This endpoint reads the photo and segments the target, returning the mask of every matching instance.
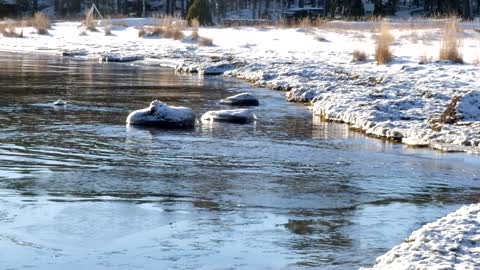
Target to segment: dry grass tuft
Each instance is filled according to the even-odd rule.
[[[380,25],[378,32],[379,31],[376,42],[375,55],[375,59],[378,65],[382,64],[386,64],[390,62],[393,58],[393,55],[391,51],[390,47],[394,40],[394,39],[391,33],[390,34],[390,29],[388,23],[384,21]]]
[[[194,29],[188,38],[191,41],[197,43],[202,46],[214,46],[213,41],[211,38],[201,37],[198,32],[198,29]]]
[[[88,30],[93,32],[97,32],[99,30],[97,30],[95,22],[93,13],[89,11],[86,11],[85,14],[85,19],[82,23],[86,28]]]
[[[138,36],[140,38],[144,38],[146,34],[146,30],[144,28],[140,28],[142,29],[139,29]]]
[[[7,24],[0,24],[0,32],[3,36],[4,37],[12,37],[19,38],[23,37],[23,27],[20,33],[17,32],[16,29],[15,25]]]
[[[202,46],[213,46],[213,40],[211,38],[201,37],[200,36],[198,43]]]
[[[181,40],[185,37],[183,33],[179,27],[174,25],[171,25],[163,27],[163,36],[166,38],[171,38],[177,40]]]
[[[354,59],[351,59],[355,62],[361,62],[366,61],[367,57],[366,53],[363,51],[358,50],[354,50],[352,54],[352,58]]]
[[[460,50],[461,45],[462,41],[461,40],[461,36],[460,32],[462,31],[457,21],[453,19],[446,24],[441,45],[439,57],[440,60],[446,60],[451,61],[455,63],[463,63],[463,59]]]
[[[79,34],[79,36],[87,36],[87,32],[84,30],[82,30]]]
[[[318,35],[317,35],[313,38],[317,41],[322,42],[329,42],[329,40],[328,40],[322,36]]]
[[[194,19],[193,19],[189,22],[189,26],[193,28],[198,29],[200,27],[200,23],[198,19],[196,18]]]
[[[112,27],[111,26],[107,26],[104,28],[105,36],[113,36],[112,29]]]
[[[37,33],[41,35],[45,35],[48,34],[48,30],[50,27],[50,23],[49,19],[45,14],[41,12],[38,12],[34,14],[34,15],[31,22],[33,27],[37,29]]]

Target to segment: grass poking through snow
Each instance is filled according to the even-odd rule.
[[[440,60],[446,60],[451,61],[455,63],[463,63],[463,58],[460,51],[461,43],[462,42],[461,37],[461,33],[462,31],[456,19],[452,19],[446,24],[442,40],[439,57]]]
[[[361,62],[366,61],[367,57],[366,53],[363,51],[358,50],[354,50],[352,54],[352,61],[355,62]]]
[[[390,32],[390,28],[387,22],[386,23],[385,21],[380,24],[379,31],[376,42],[375,55],[375,59],[378,65],[385,64],[389,63],[393,58],[393,55],[391,51],[390,47],[394,40],[393,36]]]
[[[48,34],[48,30],[50,27],[50,23],[49,19],[45,14],[41,12],[36,12],[38,13],[35,13],[32,19],[32,25],[35,29],[36,28],[38,34],[43,35],[44,35]]]

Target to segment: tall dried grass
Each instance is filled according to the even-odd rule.
[[[461,32],[463,32],[458,23],[457,20],[452,19],[446,24],[443,35],[439,56],[439,60],[446,60],[451,61],[455,63],[463,63],[463,58],[461,54],[460,49],[462,42]]]
[[[190,19],[189,26],[195,29],[198,29],[200,26],[200,21],[196,18],[195,18],[191,20]]]
[[[92,11],[88,10],[85,13],[85,18],[83,22],[82,23],[85,27],[88,30],[93,32],[97,32],[98,30],[97,31],[94,15]]]
[[[0,33],[1,33],[3,37],[12,37],[19,38],[23,37],[23,27],[20,33],[18,32],[17,31],[16,26],[12,24],[0,24]]]
[[[48,30],[50,27],[50,23],[49,19],[44,13],[40,12],[36,12],[33,17],[31,21],[33,27],[36,28],[38,34],[43,35],[44,35],[48,34]]]
[[[394,40],[394,38],[391,33],[390,30],[389,24],[385,21],[383,21],[378,29],[378,33],[376,42],[375,53],[375,59],[378,65],[382,64],[386,64],[389,63],[393,59],[393,55],[391,51],[390,47]]]

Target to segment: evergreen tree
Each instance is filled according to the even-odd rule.
[[[354,0],[351,7],[350,16],[357,17],[359,17],[364,16],[365,12],[364,13],[364,8],[362,0]]]
[[[194,19],[198,19],[201,25],[211,25],[212,23],[212,19],[209,6],[208,0],[195,0],[188,10],[187,16],[186,18],[189,23]]]

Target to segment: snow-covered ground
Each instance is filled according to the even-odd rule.
[[[79,35],[85,31],[78,22],[57,22],[46,36],[37,35],[33,28],[23,28],[24,38],[0,37],[0,50],[6,51],[48,53],[83,59],[135,60],[142,64],[169,66],[181,72],[195,72],[201,74],[221,74],[248,80],[257,86],[286,91],[286,98],[291,101],[304,102],[311,105],[312,112],[328,120],[341,121],[372,135],[399,140],[409,145],[430,147],[444,151],[461,151],[480,154],[480,68],[472,64],[480,59],[479,49],[480,33],[476,32],[480,27],[472,23],[464,24],[464,38],[461,49],[466,64],[461,65],[437,61],[442,37],[441,21],[392,22],[395,40],[392,47],[395,60],[389,65],[377,65],[373,60],[376,33],[372,30],[375,23],[332,22],[321,28],[300,28],[278,29],[266,27],[252,28],[200,28],[199,35],[213,40],[214,46],[201,46],[188,37],[183,40],[160,38],[140,38],[138,34],[140,26],[146,23],[155,24],[155,20],[137,19],[113,20],[112,36],[105,36],[103,27],[99,26],[99,31]],[[449,269],[453,268],[470,269],[479,268],[478,230],[480,226],[479,205],[471,205],[463,208],[436,222],[427,225],[415,233],[405,242],[378,259],[374,269]],[[364,50],[369,57],[366,62],[352,62],[352,50]],[[438,122],[448,107],[450,124],[443,124]],[[186,36],[191,35],[191,30],[183,30]],[[420,59],[427,63],[419,64]]]
[[[376,263],[371,269],[363,268],[360,270],[395,270],[428,269],[436,270],[445,269],[459,269],[472,270],[480,268],[480,204],[472,204],[474,205],[465,206],[454,212],[434,222],[427,224],[420,229],[414,232],[401,244],[395,247],[385,254],[377,258]]]
[[[287,100],[311,103],[313,113],[330,120],[345,122],[368,134],[385,138],[392,138],[414,146],[430,147],[444,151],[460,151],[480,154],[480,102],[478,93],[480,68],[474,65],[480,57],[479,51],[480,33],[474,31],[480,28],[476,23],[463,24],[464,36],[461,51],[466,64],[462,65],[437,61],[442,37],[442,21],[392,21],[392,33],[395,38],[392,48],[395,60],[389,65],[377,65],[373,60],[376,33],[373,29],[376,22],[331,22],[320,28],[289,28],[282,29],[269,27],[247,28],[200,28],[199,35],[213,39],[214,46],[201,46],[188,37],[183,40],[160,38],[142,38],[138,36],[139,26],[145,23],[154,24],[155,20],[137,19],[113,20],[112,36],[105,36],[102,27],[98,27],[99,31],[79,35],[84,31],[78,22],[57,22],[46,36],[37,35],[32,28],[24,28],[24,38],[0,38],[0,50],[60,54],[67,51],[79,58],[94,59],[140,59],[143,64],[162,65],[177,67],[177,71],[194,72],[201,74],[222,74],[249,80],[255,85],[286,91]],[[442,124],[438,121],[453,99],[459,99],[451,104],[453,121],[449,124]],[[365,51],[369,58],[364,62],[352,62],[352,52],[356,49]],[[187,29],[182,31],[188,36],[192,31]],[[421,58],[427,63],[419,64]]]

